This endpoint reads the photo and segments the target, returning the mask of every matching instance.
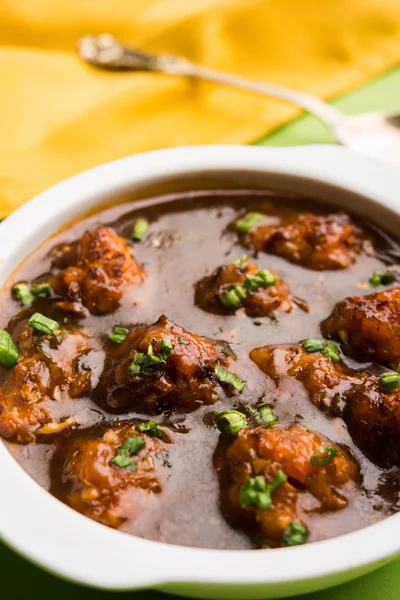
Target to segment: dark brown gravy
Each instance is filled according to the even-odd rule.
[[[270,402],[271,383],[249,358],[249,351],[262,345],[294,342],[307,338],[321,337],[320,323],[330,312],[334,304],[346,296],[370,293],[371,289],[366,283],[374,270],[380,270],[398,254],[398,241],[365,222],[357,223],[373,237],[377,254],[373,256],[361,255],[353,266],[345,270],[317,272],[294,265],[279,257],[260,253],[256,261],[259,268],[276,270],[289,285],[294,295],[308,302],[310,309],[308,315],[296,307],[291,314],[278,313],[276,321],[268,318],[251,319],[240,312],[234,316],[222,316],[206,313],[194,305],[194,283],[220,265],[234,261],[244,252],[235,233],[226,228],[243,209],[263,210],[273,217],[297,211],[328,212],[328,208],[303,199],[289,198],[279,194],[244,191],[231,192],[207,192],[121,204],[78,222],[42,245],[21,265],[3,292],[1,299],[1,326],[12,332],[23,325],[34,311],[61,319],[49,300],[37,300],[33,308],[18,312],[18,304],[11,298],[10,287],[15,281],[46,280],[54,259],[53,247],[71,245],[71,259],[75,243],[86,229],[105,223],[129,239],[133,220],[140,216],[152,223],[144,241],[134,244],[134,255],[144,265],[149,277],[139,291],[135,291],[135,301],[127,294],[118,312],[101,317],[89,316],[79,320],[79,326],[87,328],[104,340],[114,325],[129,325],[142,322],[151,323],[163,314],[186,329],[211,338],[227,340],[237,356],[237,372],[247,383],[239,402],[245,404],[263,396]],[[220,508],[220,482],[213,464],[221,443],[218,430],[210,424],[209,413],[231,407],[240,397],[228,398],[221,393],[221,399],[214,407],[203,407],[190,414],[169,414],[163,418],[182,434],[172,434],[177,443],[172,444],[166,459],[171,465],[169,478],[163,492],[152,499],[151,510],[145,511],[134,523],[126,522],[121,529],[132,534],[170,543],[209,548],[238,549],[254,547],[258,542],[229,524]],[[357,498],[340,512],[314,515],[309,541],[327,538],[358,529],[386,517],[400,508],[398,471],[381,469],[368,460],[353,443],[341,419],[328,419],[296,387],[296,396],[288,388],[273,404],[281,424],[299,422],[347,448],[360,464],[364,484]],[[43,487],[58,497],[62,455],[54,457],[55,443],[25,445],[7,444],[10,451],[23,468]],[[81,426],[79,435],[86,436],[85,428],[117,418],[99,407],[89,397],[72,401],[62,407],[63,415],[74,416]],[[122,419],[142,417],[136,413],[118,415]],[[7,375],[5,368],[0,370],[0,384]],[[362,367],[352,361],[353,368]]]

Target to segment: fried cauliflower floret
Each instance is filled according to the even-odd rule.
[[[230,479],[229,498],[234,509],[251,514],[265,539],[275,545],[281,544],[283,535],[287,527],[294,523],[307,524],[307,516],[303,504],[309,494],[313,496],[315,503],[314,512],[336,511],[345,508],[355,493],[354,482],[358,479],[359,471],[357,466],[345,452],[319,433],[308,431],[297,425],[286,428],[265,429],[261,427],[240,431],[235,440],[226,451],[225,460]],[[262,507],[255,503],[244,503],[243,490],[252,478],[263,477],[267,486],[281,474],[281,482],[270,494],[270,506]],[[312,465],[312,457],[318,456],[320,460],[328,456],[322,451],[326,448],[334,448],[334,455],[326,464]],[[284,480],[282,473],[286,476]]]
[[[293,307],[293,300],[288,286],[275,271],[261,271],[252,263],[246,259],[240,260],[235,263],[219,267],[210,275],[204,278],[196,284],[195,293],[195,303],[205,311],[217,314],[227,314],[236,312],[238,308],[243,307],[247,315],[253,317],[270,315],[274,311],[278,309],[289,313]],[[228,292],[235,295],[230,303],[227,297]],[[267,273],[263,280],[262,276],[256,279],[257,273]],[[234,301],[238,293],[237,302]]]
[[[152,509],[152,495],[161,493],[166,475],[162,460],[158,459],[157,454],[162,452],[165,445],[164,441],[139,432],[134,425],[121,423],[102,432],[94,432],[93,436],[82,440],[81,435],[74,440],[68,439],[62,450],[64,459],[63,464],[61,489],[58,493],[63,501],[76,510],[88,517],[113,528],[118,528],[125,520],[134,519],[143,511]]]
[[[112,230],[106,227],[100,227],[86,232],[82,237],[78,245],[75,265],[70,266],[56,274],[50,282],[56,293],[66,298],[68,304],[81,303],[93,314],[103,314],[112,312],[118,308],[125,290],[131,286],[141,284],[145,278],[145,272],[132,255],[127,241]]]
[[[301,213],[285,219],[278,225],[260,225],[252,230],[244,241],[256,249],[279,255],[292,262],[314,270],[330,270],[343,269],[355,262],[356,256],[362,249],[362,234],[346,214],[336,213],[325,215],[316,215],[309,213]]]
[[[356,442],[371,459],[385,466],[400,465],[400,388],[387,392],[383,390],[379,377],[371,376],[360,385],[352,388],[346,396],[346,410],[345,419],[351,434]]]
[[[371,360],[396,369],[400,362],[400,289],[398,287],[365,296],[358,296],[346,298],[335,306],[330,316],[322,325],[323,335],[339,337],[345,345],[344,347],[358,358],[367,361]]]
[[[73,330],[64,330],[57,336],[39,334],[27,326],[16,340],[20,353],[20,358],[16,365],[7,375],[4,383],[0,389],[0,435],[11,441],[23,444],[34,442],[38,434],[52,432],[48,424],[52,424],[54,432],[58,432],[55,426],[69,417],[65,413],[65,400],[86,395],[98,382],[102,368],[103,354],[96,346],[94,341],[82,332]]]
[[[259,368],[274,380],[278,390],[282,387],[284,378],[294,378],[306,389],[313,404],[330,416],[341,416],[348,426],[349,431],[355,442],[371,459],[379,464],[390,465],[399,464],[400,446],[400,388],[385,393],[379,377],[347,368],[342,362],[335,363],[329,358],[315,353],[307,354],[300,345],[288,346],[265,347],[253,350],[250,355]],[[293,394],[297,393],[294,387]]]
[[[337,414],[339,404],[335,401],[353,386],[363,381],[366,375],[349,369],[341,362],[335,363],[329,358],[316,353],[308,354],[300,344],[294,345],[267,346],[255,349],[250,353],[250,357],[264,373],[271,377],[279,388],[283,377],[292,377],[301,383],[308,392],[311,400],[318,408],[331,414]]]
[[[218,382],[213,371],[217,365],[227,368],[232,360],[220,343],[187,331],[169,320],[163,315],[155,323],[134,328],[117,348],[110,348],[100,389],[105,390],[106,401],[109,406],[120,410],[133,409],[151,413],[160,412],[167,409],[193,410],[202,404],[212,404],[217,398]]]

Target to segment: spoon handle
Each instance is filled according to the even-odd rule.
[[[94,66],[110,70],[128,70],[157,72],[172,75],[194,78],[225,85],[260,95],[276,98],[297,106],[312,114],[324,123],[335,137],[334,129],[344,116],[333,107],[318,98],[308,94],[272,84],[254,81],[246,78],[197,65],[180,56],[164,54],[150,54],[137,49],[127,47],[108,34],[97,36],[86,36],[80,39],[78,49],[80,57]]]

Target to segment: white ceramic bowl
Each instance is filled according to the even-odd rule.
[[[101,588],[118,589],[156,588],[164,591],[201,598],[251,599],[280,597],[305,593],[347,581],[387,562],[400,552],[400,514],[361,530],[329,540],[298,547],[252,551],[223,551],[179,547],[141,539],[118,532],[89,520],[61,503],[37,485],[14,460],[4,446],[0,443],[0,533],[4,541],[22,555],[52,572],[70,580]],[[289,149],[268,149],[256,147],[210,146],[165,150],[122,159],[88,171],[59,184],[38,196],[19,209],[0,226],[0,285],[4,282],[24,257],[62,225],[85,212],[126,193],[144,195],[152,188],[170,190],[195,187],[234,186],[283,189],[309,194],[345,207],[369,217],[393,232],[400,229],[400,174],[393,168],[337,147],[318,146]]]

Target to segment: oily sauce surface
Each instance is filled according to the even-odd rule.
[[[327,417],[310,402],[306,391],[299,391],[298,383],[291,388],[290,381],[276,398],[273,382],[249,359],[249,351],[268,344],[295,343],[306,338],[321,338],[320,324],[330,313],[335,303],[347,296],[371,293],[368,281],[372,272],[384,269],[387,262],[392,263],[398,247],[397,241],[355,218],[356,223],[373,238],[376,251],[372,257],[361,253],[354,265],[339,271],[316,271],[293,264],[283,258],[262,252],[252,253],[259,268],[277,271],[290,287],[293,295],[309,303],[308,314],[296,306],[291,313],[276,312],[276,318],[250,318],[242,311],[230,316],[207,313],[194,304],[194,284],[220,265],[232,263],[245,252],[236,233],[227,227],[245,211],[262,211],[268,214],[271,224],[284,215],[307,211],[325,214],[330,210],[309,200],[244,190],[235,192],[205,192],[122,204],[106,210],[77,223],[48,241],[25,260],[13,277],[10,286],[16,281],[45,281],[54,268],[63,268],[72,263],[77,242],[86,230],[102,224],[111,227],[120,235],[129,239],[134,218],[142,217],[150,222],[150,227],[143,241],[133,244],[133,253],[148,273],[147,281],[131,294],[125,294],[118,311],[102,316],[68,317],[69,321],[88,332],[103,344],[114,325],[129,326],[136,323],[153,323],[163,314],[187,330],[210,338],[227,341],[237,357],[235,371],[246,383],[243,394],[229,397],[221,390],[216,405],[202,407],[187,414],[169,412],[156,419],[171,424],[171,443],[165,456],[169,471],[162,493],[151,497],[151,511],[144,511],[133,521],[126,521],[119,529],[132,534],[169,543],[209,548],[234,549],[258,547],[257,536],[248,536],[221,503],[221,482],[217,472],[218,457],[225,443],[211,421],[213,411],[254,402],[260,398],[271,403],[281,425],[299,423],[322,434],[349,451],[361,468],[362,481],[357,498],[344,509],[336,512],[313,513],[310,541],[324,539],[364,527],[399,510],[399,474],[397,469],[381,468],[372,463],[353,442],[342,419]],[[57,449],[59,442],[54,438],[49,442],[24,445],[6,444],[14,457],[37,482],[57,497],[61,495],[60,473],[63,467],[63,455]],[[148,419],[148,415],[107,411],[90,393],[84,397],[63,402],[59,409],[62,416],[73,416],[81,427],[74,434],[83,440],[92,434],[89,428],[122,419]],[[9,286],[1,297],[1,326],[12,333],[23,327],[32,313],[37,311],[60,320],[60,314],[49,299],[37,300],[33,308],[22,310],[11,296]],[[373,365],[364,365],[345,359],[352,368],[374,369]],[[98,364],[91,366],[101,371],[104,356],[96,353]],[[8,375],[5,369],[0,369],[0,385]],[[57,258],[57,250],[70,246],[70,250]]]

